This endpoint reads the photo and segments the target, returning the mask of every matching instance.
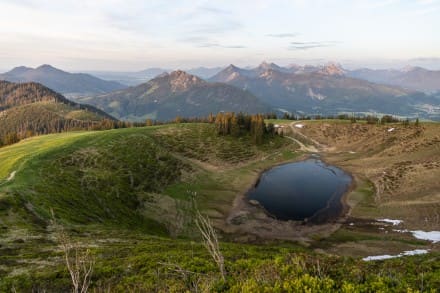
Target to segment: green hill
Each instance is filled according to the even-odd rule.
[[[216,135],[212,125],[198,124],[183,124],[157,127],[127,129],[98,132],[78,132],[32,138],[2,149],[0,156],[3,163],[0,169],[0,177],[8,187],[8,194],[16,194],[32,206],[32,211],[40,217],[47,219],[51,208],[63,219],[71,223],[84,223],[119,225],[126,223],[131,226],[142,215],[141,202],[153,194],[164,194],[172,198],[185,198],[187,194],[183,186],[190,183],[187,179],[195,174],[210,177],[198,164],[212,165],[212,168],[229,168],[238,163],[249,164],[266,154],[288,147],[287,142],[279,137],[270,143],[275,143],[275,150],[268,150],[269,142],[257,147],[252,144],[250,138],[237,139],[220,137]],[[13,171],[17,171],[12,183],[5,180]]]

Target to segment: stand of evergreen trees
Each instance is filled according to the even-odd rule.
[[[273,136],[276,134],[274,125],[270,123],[266,126],[265,120],[265,116],[261,114],[251,115],[246,114],[242,113],[235,114],[234,112],[229,112],[227,113],[218,113],[215,117],[214,121],[216,130],[219,135],[230,135],[236,137],[246,135],[250,135],[252,139],[255,144],[261,144],[266,136]]]

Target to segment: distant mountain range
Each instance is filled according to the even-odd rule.
[[[86,128],[96,122],[106,119],[110,119],[115,120],[110,115],[92,106],[78,104],[67,99],[61,95],[42,85],[37,83],[13,83],[5,81],[0,81],[0,137],[10,133],[17,133],[22,136],[28,131],[37,134],[42,134],[56,132],[69,129],[81,129]]]
[[[64,72],[49,65],[44,65],[37,68],[19,67],[0,75],[0,79],[16,82],[36,81],[77,101],[90,103],[118,118],[139,121],[149,118],[164,120],[171,119],[177,116],[202,116],[219,111],[239,111],[256,112],[277,110],[309,115],[318,114],[359,113],[383,113],[440,120],[440,71],[432,71],[417,67],[406,68],[401,70],[374,70],[368,69],[348,70],[335,63],[317,66],[303,65],[291,65],[283,67],[273,63],[264,62],[254,68],[242,68],[232,65],[225,68],[195,68],[187,72],[178,70],[170,73],[166,69],[152,68],[133,73],[100,73],[110,79],[128,78],[123,82],[137,86],[128,87],[117,82],[102,80],[89,74]]]
[[[408,67],[401,70],[390,69],[388,70],[374,70],[365,68],[347,72],[347,75],[352,77],[366,80],[377,83],[399,86],[404,88],[426,92],[440,92],[440,71],[435,71],[429,70],[419,67]]]
[[[23,67],[17,67],[6,73],[0,74],[0,80],[4,80],[12,82],[35,82],[40,83],[48,87],[57,92],[67,95],[72,96],[96,94],[103,93],[125,88],[126,86],[118,82],[102,80],[89,74],[77,73],[72,73],[66,72],[48,65],[43,65],[36,68]]]
[[[308,114],[336,114],[342,112],[351,112],[390,113],[405,116],[440,116],[438,109],[440,102],[438,98],[420,92],[399,87],[374,83],[364,80],[350,77],[350,72],[335,64],[330,64],[323,66],[300,66],[294,65],[284,68],[272,63],[264,63],[253,69],[244,69],[231,65],[212,77],[209,81],[226,83],[251,92],[265,103],[275,108],[291,112],[296,112]]]
[[[226,84],[208,82],[196,76],[187,73],[183,71],[175,71],[171,73],[164,73],[149,81],[140,85],[98,96],[79,99],[83,102],[94,105],[118,118],[123,119],[139,121],[143,121],[148,118],[162,120],[167,120],[175,118],[176,116],[187,117],[197,117],[204,116],[221,111],[241,111],[251,113],[268,112],[270,108],[249,92]]]

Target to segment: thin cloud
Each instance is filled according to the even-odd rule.
[[[241,45],[223,45],[210,38],[203,36],[192,36],[190,37],[183,38],[176,40],[180,42],[192,44],[196,47],[201,48],[218,48],[237,49],[246,48],[245,46]]]
[[[238,45],[223,45],[216,43],[207,43],[203,44],[200,44],[196,47],[205,48],[217,48],[234,49],[239,49],[246,48],[246,46]]]
[[[290,42],[290,47],[289,45],[288,50],[305,50],[317,48],[328,47],[334,46],[340,43],[341,42],[336,41],[316,42],[318,41],[304,42],[294,41],[296,42]]]
[[[189,36],[191,37],[187,37],[181,38],[177,40],[178,42],[189,43],[205,43],[209,42],[209,38],[202,36]]]
[[[267,37],[282,38],[293,38],[298,36],[300,34],[296,33],[277,33],[273,34],[266,34]]]
[[[226,15],[230,15],[233,13],[230,11],[213,7],[205,6],[200,6],[202,7],[198,7],[197,9],[202,12],[206,12],[214,14]]]

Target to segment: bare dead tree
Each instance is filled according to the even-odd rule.
[[[224,258],[220,250],[220,248],[217,234],[209,218],[204,216],[197,210],[195,221],[196,225],[202,236],[204,245],[217,265],[221,274],[223,280],[225,280],[226,274],[224,262]]]
[[[52,223],[55,228],[57,240],[59,243],[63,252],[65,263],[71,278],[73,288],[72,289],[72,293],[85,293],[87,292],[91,282],[91,277],[95,263],[95,260],[89,249],[81,248],[78,242],[73,242],[61,224],[58,224],[55,218],[53,210],[52,211]]]

